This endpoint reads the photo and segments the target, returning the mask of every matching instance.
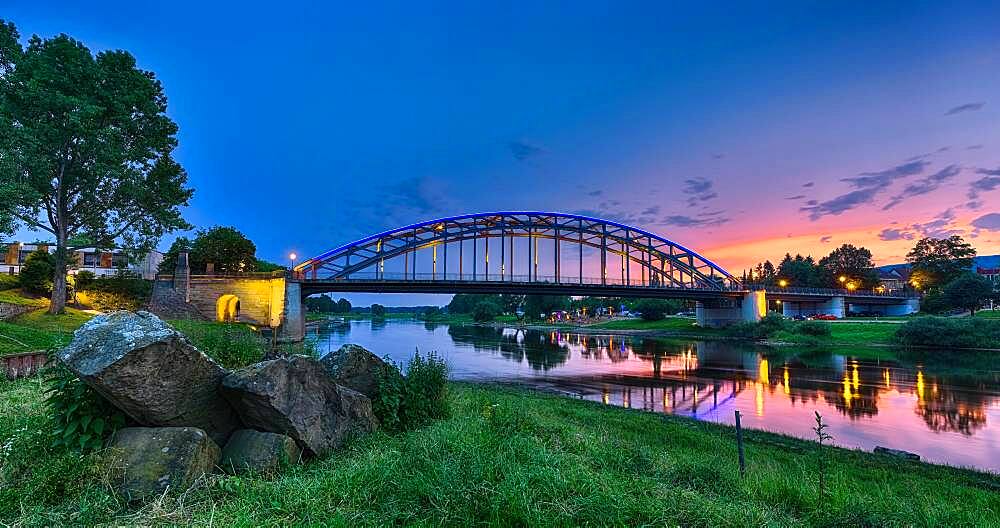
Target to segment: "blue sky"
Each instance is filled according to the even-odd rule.
[[[787,250],[821,255],[843,242],[866,244],[881,262],[897,262],[919,236],[962,233],[987,254],[1000,252],[1000,44],[997,3],[781,3],[704,6],[660,3],[530,3],[489,7],[473,3],[237,3],[176,1],[156,6],[133,2],[13,2],[6,2],[1,16],[14,22],[23,35],[68,33],[95,49],[126,48],[164,83],[171,115],[180,125],[178,157],[197,192],[185,215],[195,226],[236,225],[256,242],[261,257],[281,262],[291,250],[305,257],[374,232],[425,219],[477,211],[530,209],[580,212],[635,224],[694,248],[735,272],[756,259],[779,258]]]

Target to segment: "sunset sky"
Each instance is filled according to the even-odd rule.
[[[663,3],[539,3],[489,8],[474,3],[354,2],[344,4],[169,2],[156,7],[137,2],[14,1],[5,3],[2,16],[16,23],[23,36],[66,32],[95,49],[124,48],[164,83],[171,115],[180,125],[178,157],[197,192],[186,216],[195,226],[234,225],[257,243],[259,256],[284,263],[290,250],[306,257],[371,233],[425,219],[487,210],[546,210],[589,214],[643,227],[699,251],[736,274],[754,262],[792,252],[821,256],[844,242],[870,247],[879,263],[900,262],[918,237],[963,234],[984,254],[1000,253],[1000,4],[994,3],[818,3],[685,7]]]

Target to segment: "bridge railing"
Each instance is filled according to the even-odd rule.
[[[882,288],[864,289],[828,288],[802,287],[784,287],[772,285],[752,284],[748,284],[744,286],[750,290],[762,290],[766,292],[778,294],[783,293],[789,293],[807,295],[819,295],[828,296],[832,294],[855,297],[881,297],[904,298],[915,298],[920,295],[915,292],[907,290],[891,290]]]
[[[574,285],[617,286],[649,288],[693,289],[706,290],[711,288],[658,281],[640,277],[622,279],[618,277],[608,277],[603,279],[598,277],[572,277],[548,275],[492,273],[487,274],[481,273],[435,273],[421,272],[415,273],[379,272],[356,272],[345,278],[329,279],[319,278],[314,280],[351,281],[398,281],[421,282],[488,282],[530,284],[553,284]],[[725,283],[721,277],[717,288],[710,289],[726,291],[743,291],[742,286]],[[295,278],[307,281],[312,280],[309,273],[297,272]]]

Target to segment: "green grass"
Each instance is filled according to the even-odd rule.
[[[72,338],[72,332],[90,318],[92,314],[67,307],[64,314],[50,315],[42,308],[36,310],[21,315],[10,321],[0,321],[0,355],[4,355],[37,350],[48,350],[68,344]]]
[[[678,317],[667,317],[657,321],[648,321],[640,319],[617,319],[589,325],[584,328],[615,330],[654,330],[671,331],[679,333],[704,334],[719,333],[717,330],[696,326],[694,319]]]
[[[92,524],[158,524],[387,526],[404,524],[465,526],[478,524],[533,526],[605,525],[785,526],[995,526],[1000,514],[1000,477],[964,470],[901,461],[864,453],[831,448],[818,449],[815,444],[759,432],[747,431],[747,477],[739,478],[732,428],[515,390],[457,384],[451,387],[453,416],[423,429],[395,436],[377,433],[351,442],[341,453],[288,470],[279,476],[214,476],[180,498],[174,494],[152,504],[128,506],[109,494],[100,454],[81,457],[48,447],[37,431],[45,424],[37,381],[0,382],[0,444],[35,450],[16,450],[0,462],[0,522],[17,525]],[[826,499],[817,494],[818,457],[828,460]]]
[[[979,318],[994,319],[1000,319],[1000,310],[985,310],[976,312],[975,317]]]
[[[4,303],[29,306],[48,306],[49,303],[47,299],[43,298],[39,298],[25,297],[18,289],[0,289],[0,303]]]

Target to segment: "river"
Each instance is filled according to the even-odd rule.
[[[609,404],[729,424],[734,422],[734,410],[741,410],[743,426],[813,439],[814,411],[820,412],[838,446],[868,450],[882,446],[918,453],[923,460],[1000,472],[1000,359],[984,359],[985,355],[949,353],[947,361],[933,351],[918,354],[885,349],[853,354],[849,351],[822,352],[792,347],[769,348],[727,341],[706,341],[455,325],[395,320],[382,321],[358,320],[311,329],[309,336],[324,354],[350,342],[403,363],[417,350],[424,354],[434,351],[448,362],[451,379],[467,381],[503,381],[560,391],[577,397]]]

